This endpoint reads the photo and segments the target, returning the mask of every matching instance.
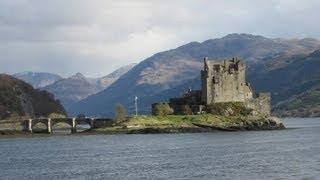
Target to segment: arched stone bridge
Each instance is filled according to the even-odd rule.
[[[90,129],[95,128],[106,126],[112,123],[112,119],[100,118],[41,118],[39,119],[30,119],[26,120],[23,122],[24,126],[24,129],[32,133],[35,125],[41,123],[45,125],[48,133],[52,133],[52,128],[55,124],[60,123],[65,123],[69,125],[71,129],[71,133],[76,133],[77,131],[77,125],[81,124],[85,124],[90,126]]]

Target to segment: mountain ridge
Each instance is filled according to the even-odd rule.
[[[58,80],[63,78],[61,76],[53,73],[41,72],[37,72],[25,71],[27,72],[16,73],[11,76],[13,76],[26,82],[30,84],[35,88],[41,88],[53,83]]]
[[[89,78],[80,73],[79,72],[67,78],[60,79],[53,83],[42,88],[43,89],[55,94],[56,98],[58,98],[67,110],[72,104],[73,104],[81,100],[106,88],[124,74],[128,72],[136,64],[130,64],[125,66],[124,66],[117,69],[111,73],[107,75],[100,78]]]

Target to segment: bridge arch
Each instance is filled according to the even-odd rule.
[[[65,123],[69,125],[71,128],[73,126],[72,122],[72,118],[54,118],[56,119],[51,119],[51,126],[53,126],[59,123]]]
[[[34,131],[32,132],[37,131],[49,131],[48,120],[46,119],[35,119],[33,121],[32,119],[31,129]],[[36,127],[40,126],[42,125],[46,128],[44,129],[38,128]]]
[[[66,129],[64,130],[69,129],[71,133],[73,128],[72,118],[53,118],[55,119],[51,119],[51,131],[52,133],[55,132],[60,129],[60,130],[64,129]],[[59,124],[60,126],[61,124],[62,128],[60,127],[59,129]],[[66,125],[68,126],[65,126]]]
[[[88,118],[78,118],[76,119],[75,120],[75,124],[74,126],[75,130],[79,129],[79,125],[83,127],[83,125],[87,126],[89,127],[84,129],[92,129],[94,126],[94,119]]]

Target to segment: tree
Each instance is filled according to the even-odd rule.
[[[159,116],[166,116],[170,114],[173,114],[173,110],[169,105],[168,103],[159,103],[157,104],[156,104],[154,108],[152,113],[154,114],[152,115]]]
[[[63,114],[57,113],[54,112],[54,113],[49,114],[48,118],[54,119],[55,118],[65,118],[67,117]]]
[[[126,117],[126,112],[124,107],[122,106],[124,105],[118,104],[116,105],[115,114],[115,120],[116,122],[120,122],[125,121]]]

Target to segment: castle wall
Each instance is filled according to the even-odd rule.
[[[243,102],[248,99],[252,98],[252,94],[251,89],[248,83],[246,83],[245,78],[246,64],[241,60],[237,59],[218,61],[214,61],[205,59],[204,64],[204,69],[201,73],[202,79],[202,101],[207,104],[219,102]]]
[[[245,104],[248,108],[253,109],[253,111],[254,115],[258,115],[258,114],[266,116],[270,116],[271,114],[271,94],[269,93],[258,93],[257,97],[255,98],[250,99],[245,102]]]
[[[172,109],[173,109],[175,114],[184,114],[186,109],[186,107],[190,108],[192,112],[192,113],[196,114],[203,111],[204,108],[201,101],[201,91],[199,90],[190,90],[184,94],[181,98],[170,98],[169,100],[169,104]]]

